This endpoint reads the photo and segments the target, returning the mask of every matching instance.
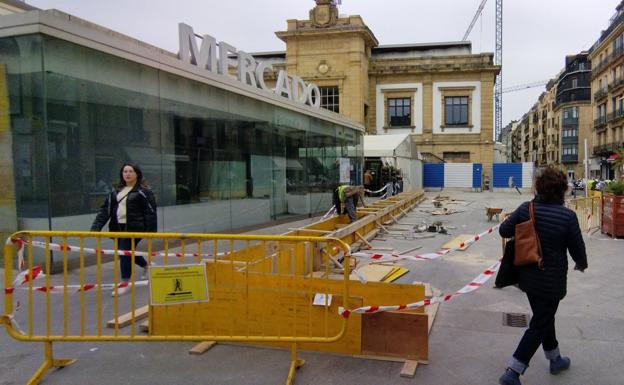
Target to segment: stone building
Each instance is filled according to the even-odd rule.
[[[590,79],[591,75],[591,67],[588,57],[588,52],[584,51],[576,55],[570,55],[566,57],[566,66],[557,79],[556,96],[554,110],[556,114],[557,134],[560,142],[557,146],[560,150],[559,160],[562,168],[570,178],[581,178],[584,174],[584,162],[585,157],[584,146],[586,138],[590,147],[592,136],[592,117]]]
[[[591,111],[589,81],[591,67],[588,57],[588,52],[582,52],[575,55],[566,56],[566,65],[555,78],[548,82],[546,86],[546,91],[539,96],[538,100],[521,120],[517,133],[513,135],[512,158],[524,162],[534,162],[536,166],[541,167],[548,165],[554,165],[567,172],[568,176],[572,178],[581,178],[584,174],[584,139],[591,139]]]
[[[339,16],[335,3],[329,0],[316,0],[316,5],[310,12],[310,20],[287,20],[287,29],[275,34],[286,43],[286,51],[254,54],[256,60],[270,60],[275,72],[284,69],[320,86],[323,107],[348,117],[365,125],[368,134],[392,134],[409,133],[421,153],[430,161],[465,162],[483,163],[487,174],[491,166],[493,154],[493,93],[495,78],[500,68],[493,64],[493,53],[471,54],[471,42],[454,42],[396,45],[380,45],[374,34],[360,16]]]
[[[616,7],[616,12],[610,19],[608,28],[601,33],[600,37],[592,47],[589,57],[592,63],[591,81],[593,116],[593,145],[592,150],[595,161],[600,167],[599,177],[610,179],[617,177],[616,171],[620,174],[621,170],[615,170],[613,163],[618,157],[617,150],[624,147],[624,0]]]

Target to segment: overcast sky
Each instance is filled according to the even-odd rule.
[[[55,8],[170,51],[178,52],[178,22],[190,24],[198,34],[209,34],[247,52],[285,50],[285,44],[275,36],[274,31],[286,30],[286,19],[307,19],[309,10],[315,5],[312,0],[73,0],[26,0],[28,4],[44,9]],[[601,31],[607,28],[609,20],[620,0],[504,0],[503,12],[503,88],[552,78],[564,67],[565,54],[573,54],[589,49],[598,38]],[[436,42],[461,40],[481,0],[343,0],[339,8],[340,14],[350,15],[359,14],[375,35],[381,45]],[[495,22],[495,0],[488,0],[481,17],[475,25],[468,39],[472,41],[473,53],[494,52]],[[540,87],[503,94],[503,126],[513,119],[518,119],[534,104],[544,87]]]

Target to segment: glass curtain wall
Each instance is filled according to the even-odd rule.
[[[164,231],[205,232],[228,230],[267,222],[285,216],[323,212],[331,206],[331,190],[338,183],[340,158],[349,158],[351,168],[351,183],[361,183],[362,159],[362,134],[357,131],[97,51],[44,35],[29,35],[0,39],[0,63],[5,64],[9,87],[18,216],[28,228],[45,228],[83,230],[88,228],[95,212],[119,178],[119,168],[125,162],[137,162],[156,195],[159,206],[159,228]]]

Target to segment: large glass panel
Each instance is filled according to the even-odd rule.
[[[157,70],[94,50],[53,38],[44,37],[44,77],[47,96],[46,100],[48,157],[50,170],[50,209],[55,228],[88,229],[91,216],[84,217],[84,222],[77,219],[65,220],[61,217],[85,214],[97,210],[114,184],[119,181],[119,168],[125,162],[135,163],[142,169],[144,177],[161,202],[162,186],[161,176],[166,174],[166,163],[162,161],[160,147],[160,128],[158,120],[158,85]]]
[[[22,226],[33,229],[49,229],[49,193],[47,151],[47,142],[45,126],[44,86],[42,66],[42,38],[38,35],[0,38],[0,63],[5,67],[0,76],[6,76],[9,96],[9,108],[12,137],[12,145],[17,214]]]
[[[265,223],[284,215],[319,213],[331,207],[331,191],[338,184],[340,165],[348,161],[349,183],[361,183],[362,137],[360,132],[280,107],[58,39],[41,35],[0,39],[0,63],[5,65],[9,95],[18,213],[23,228],[44,228],[82,230],[89,228],[94,214],[119,178],[119,168],[123,162],[137,162],[156,194],[159,210],[160,229],[173,232],[213,232]]]

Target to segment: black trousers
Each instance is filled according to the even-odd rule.
[[[558,347],[558,342],[556,338],[555,323],[555,315],[560,301],[558,300],[540,297],[527,294],[528,298],[533,314],[529,327],[525,332],[516,349],[513,355],[517,360],[527,365],[541,344],[543,347],[544,351],[551,351]]]

